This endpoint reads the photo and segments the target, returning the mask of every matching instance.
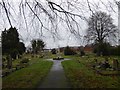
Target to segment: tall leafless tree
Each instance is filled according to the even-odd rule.
[[[91,4],[90,0],[83,0],[81,3],[81,0],[58,0],[60,1],[54,0],[43,0],[45,1],[39,0],[19,0],[14,3],[13,2],[12,0],[2,0],[2,2],[0,2],[0,17],[3,18],[3,22],[7,24],[6,20],[8,20],[9,26],[18,26],[18,27],[23,29],[23,27],[28,34],[27,38],[31,37],[31,29],[35,31],[35,37],[37,33],[38,34],[41,36],[43,36],[44,32],[50,32],[48,33],[52,34],[53,38],[58,38],[60,37],[59,32],[60,26],[62,26],[68,31],[75,35],[77,38],[81,39],[82,37],[82,35],[80,31],[82,30],[82,26],[81,21],[89,22],[88,21],[87,17],[94,13],[98,10],[101,10],[101,8],[98,4],[102,4],[108,12],[110,12],[112,11],[116,13],[116,10],[112,7],[115,6],[114,3],[111,2],[111,0],[107,0],[108,3],[107,4],[103,2],[103,0],[98,1],[98,3],[94,2],[94,0],[93,0]],[[116,0],[112,0],[115,2],[116,2]],[[17,8],[15,7],[18,6]],[[3,25],[5,25],[4,23]]]
[[[89,19],[88,24],[89,28],[88,26],[87,32],[87,36],[88,40],[93,40],[97,43],[101,43],[108,42],[111,38],[115,38],[116,37],[117,27],[113,24],[113,20],[110,15],[108,15],[104,12],[99,11],[99,12],[94,13]]]

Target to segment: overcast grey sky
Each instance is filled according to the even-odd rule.
[[[86,44],[83,38],[83,37],[86,33],[87,26],[87,22],[86,21],[76,17],[75,19],[79,24],[79,26],[80,30],[76,32],[79,32],[81,37],[77,37],[73,34],[71,34],[65,22],[61,21],[60,18],[56,19],[53,24],[54,26],[53,28],[49,21],[49,17],[48,17],[43,13],[39,13],[42,11],[38,9],[36,13],[38,13],[40,18],[46,27],[50,29],[52,31],[50,32],[47,30],[43,29],[43,34],[41,37],[41,26],[38,20],[34,16],[34,20],[33,17],[34,15],[31,13],[29,8],[27,7],[26,6],[25,11],[26,22],[25,21],[24,19],[25,19],[20,13],[19,6],[21,0],[14,1],[12,0],[8,0],[8,1],[11,5],[11,7],[7,6],[12,15],[10,15],[11,23],[12,21],[13,26],[17,28],[19,33],[20,33],[20,38],[22,39],[26,46],[29,46],[32,39],[42,38],[46,44],[46,48],[50,48],[59,47],[57,46],[63,47],[68,45],[71,46],[75,46],[84,45]],[[66,10],[73,13],[78,14],[88,19],[92,14],[88,7],[87,0],[50,0],[53,1],[62,7]],[[118,0],[88,0],[91,8],[94,11],[103,11],[112,16],[114,23],[117,27],[118,19],[118,13],[117,6],[115,3],[115,1],[120,1]],[[6,28],[8,29],[10,26],[2,6],[0,6],[0,32]],[[46,0],[36,0],[38,1],[42,4],[47,11],[49,11],[50,10],[47,3],[46,4]],[[55,28],[57,28],[57,30],[58,34],[55,36],[59,36],[59,39],[53,37],[51,33],[55,33]],[[68,6],[67,2],[72,2],[70,3],[74,5],[74,7],[71,5]],[[61,13],[56,13],[60,16],[64,17],[65,16]],[[30,4],[31,3],[35,0],[27,0]],[[26,23],[27,22],[28,27],[26,27]],[[7,2],[7,0],[4,1]],[[50,13],[52,13],[51,10]],[[52,15],[54,16],[53,13]],[[57,6],[56,8],[58,8]],[[1,3],[1,0],[0,1]],[[72,21],[71,22],[72,24]]]

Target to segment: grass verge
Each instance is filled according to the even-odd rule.
[[[50,61],[38,60],[37,62],[27,67],[17,71],[7,76],[2,79],[3,81],[3,89],[6,88],[33,88],[37,87],[38,83],[40,83],[47,74],[49,71],[53,63],[54,62]]]
[[[95,73],[93,71],[91,68],[86,67],[86,63],[83,59],[83,62],[81,59],[79,63],[76,59],[76,57],[74,61],[74,59],[72,60],[67,61],[63,61],[62,64],[64,68],[66,76],[70,82],[72,84],[73,88],[120,88],[120,81],[119,83],[120,77],[116,76],[111,77],[109,76],[102,76]]]

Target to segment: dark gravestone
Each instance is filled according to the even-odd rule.
[[[111,68],[110,63],[109,65],[108,59],[104,59],[106,60],[102,63],[100,63],[100,68],[104,69]]]
[[[113,68],[114,70],[118,70],[119,68],[119,63],[117,59],[114,59],[113,62]]]
[[[17,55],[18,59],[22,59],[22,55],[19,55],[18,53],[18,57]]]
[[[109,62],[108,63],[108,58],[105,58],[105,63],[104,61],[105,67],[106,68],[111,68]]]

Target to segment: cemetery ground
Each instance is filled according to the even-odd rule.
[[[97,59],[97,62],[101,62],[105,61],[105,58],[108,58],[108,63],[109,61],[111,68],[113,65],[113,59],[116,58],[120,61],[120,57],[114,56],[108,56],[106,57],[102,56],[98,57],[93,54],[89,54],[82,57],[81,57],[78,55],[64,56],[62,53],[61,56],[65,58],[69,58],[71,60],[62,61],[62,65],[64,69],[65,75],[68,81],[72,86],[74,88],[120,88],[120,76],[119,71],[115,70],[110,69],[112,68],[103,69],[95,68],[92,66],[96,64],[95,59]],[[48,59],[56,57],[57,56],[50,53],[46,53],[46,54],[43,58],[37,57],[32,57],[29,54],[24,56],[30,59],[29,61],[29,65],[24,68],[18,70],[14,72],[13,72],[7,76],[3,77],[3,88],[35,88],[40,85],[41,81],[42,83],[45,77],[46,77],[49,72],[51,67],[52,67],[53,63],[52,61],[48,61],[45,59]],[[13,63],[13,67],[17,66],[20,60],[14,60]],[[5,71],[5,69],[2,70]],[[57,77],[56,75],[55,77]]]
[[[33,88],[37,87],[37,86],[43,79],[48,73],[53,63],[52,61],[44,61],[44,59],[42,58],[35,58],[37,57],[31,58],[31,56],[29,55],[26,56],[30,58],[29,65],[24,68],[18,70],[14,72],[13,72],[7,76],[3,77],[2,81],[3,81],[2,85],[4,85],[1,87],[6,88]],[[17,65],[20,60],[16,60],[14,61],[13,62],[13,67]]]
[[[67,57],[72,59],[68,61],[63,61],[62,64],[63,65],[66,76],[67,77],[69,81],[72,85],[73,88],[119,88],[120,90],[120,71],[115,71],[110,68],[105,69],[93,68],[93,65],[95,65],[95,63],[94,59],[97,59],[99,63],[100,62],[102,62],[106,59],[104,58],[108,58],[108,61],[111,66],[113,66],[113,59],[115,58],[119,58],[119,62],[120,61],[120,57],[111,56],[107,57],[98,57],[91,55],[92,56],[87,57],[89,56],[78,57],[80,56],[71,56]]]

